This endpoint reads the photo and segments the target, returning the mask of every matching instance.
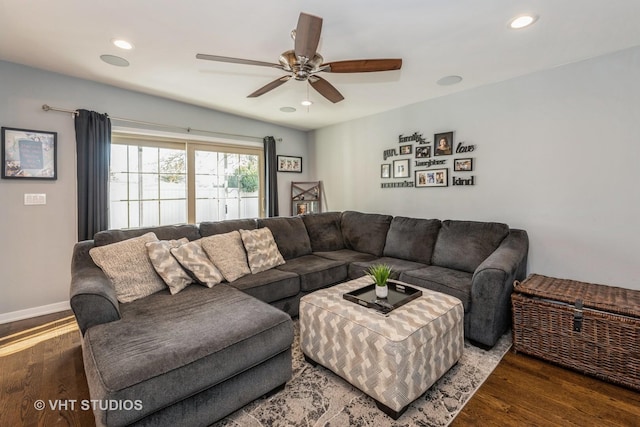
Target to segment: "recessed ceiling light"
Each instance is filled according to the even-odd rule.
[[[463,77],[455,75],[449,75],[451,76],[446,76],[440,79],[436,82],[439,85],[444,86],[453,85],[461,82]]]
[[[125,59],[117,56],[104,54],[106,55],[100,55],[100,59],[107,63],[111,65],[122,67],[126,67],[129,66],[129,62]]]
[[[534,15],[520,15],[511,20],[509,24],[510,28],[515,29],[519,29],[524,28],[531,25],[537,21],[538,17]]]
[[[119,48],[126,50],[131,50],[135,46],[126,40],[122,39],[114,39],[113,38],[112,43]]]
[[[306,106],[310,106],[314,103],[312,101],[308,100],[303,100],[301,103],[301,105]]]
[[[281,106],[280,111],[287,113],[291,113],[296,111],[296,108],[292,107],[282,107]]]

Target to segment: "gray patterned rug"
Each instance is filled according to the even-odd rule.
[[[336,427],[349,426],[373,426],[377,427],[392,426],[446,426],[452,421],[464,405],[491,373],[511,346],[511,332],[505,334],[491,350],[485,351],[466,342],[462,359],[424,394],[411,404],[407,410],[396,422],[379,410],[372,399],[329,370],[319,365],[315,367],[306,362],[299,347],[298,324],[297,319],[294,323],[295,331],[295,338],[293,346],[293,377],[286,385],[284,390],[268,398],[259,399],[215,424],[214,427],[255,427],[278,426]]]

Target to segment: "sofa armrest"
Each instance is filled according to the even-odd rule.
[[[470,322],[469,329],[474,333],[468,338],[491,347],[510,325],[510,298],[515,280],[522,280],[526,275],[527,256],[529,243],[526,231],[513,229],[492,254],[480,264],[474,273],[472,281],[471,296]]]
[[[78,242],[74,247],[71,270],[70,303],[80,329],[83,335],[89,327],[99,324],[106,323],[120,319],[119,305],[114,289],[109,280],[100,268],[94,263],[89,254],[89,250],[93,247],[93,240]]]

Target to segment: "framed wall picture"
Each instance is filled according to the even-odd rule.
[[[410,144],[406,145],[403,145],[399,147],[400,155],[403,155],[412,154],[412,147],[414,147]]]
[[[391,178],[391,164],[382,164],[381,167],[381,178],[385,179],[387,178]]]
[[[473,158],[462,158],[458,159],[454,159],[454,171],[458,172],[473,171]]]
[[[1,177],[9,179],[36,179],[57,180],[57,133],[53,132],[1,127],[1,162],[2,166]]]
[[[446,155],[450,155],[454,152],[452,150],[453,142],[453,132],[448,132],[444,133],[434,134],[434,155],[437,156]]]
[[[429,145],[424,145],[420,146],[416,146],[415,151],[415,158],[427,158],[431,157],[431,146]]]
[[[409,167],[410,167],[409,159],[403,159],[399,160],[393,160],[393,178],[408,178],[410,175]]]
[[[302,157],[278,155],[277,158],[277,172],[289,172],[302,173]]]
[[[447,167],[442,169],[424,170],[415,171],[415,187],[444,187],[448,186],[448,171]]]

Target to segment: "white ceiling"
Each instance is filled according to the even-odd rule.
[[[0,0],[0,59],[262,120],[304,130],[316,128],[369,115],[451,93],[497,82],[533,72],[635,46],[640,45],[640,0],[489,0],[322,0],[108,0]],[[345,96],[345,101],[332,105],[305,83],[292,80],[259,98],[246,98],[248,94],[284,74],[281,70],[255,66],[211,62],[195,59],[196,52],[277,63],[279,54],[294,47],[289,32],[295,28],[300,11],[324,17],[319,52],[327,62],[350,59],[377,58],[403,58],[403,70],[365,74],[321,74]],[[540,16],[534,26],[521,30],[510,30],[507,25],[511,18],[528,11]],[[120,55],[131,63],[127,68],[109,65],[99,60],[102,54]],[[438,86],[435,81],[447,75],[461,75],[465,80],[454,86]],[[116,37],[126,38],[136,46],[132,51],[121,51],[110,43]],[[308,108],[299,105],[307,93],[314,104]],[[296,107],[294,114],[281,112],[280,107]],[[57,107],[74,108],[82,106],[64,105]]]

